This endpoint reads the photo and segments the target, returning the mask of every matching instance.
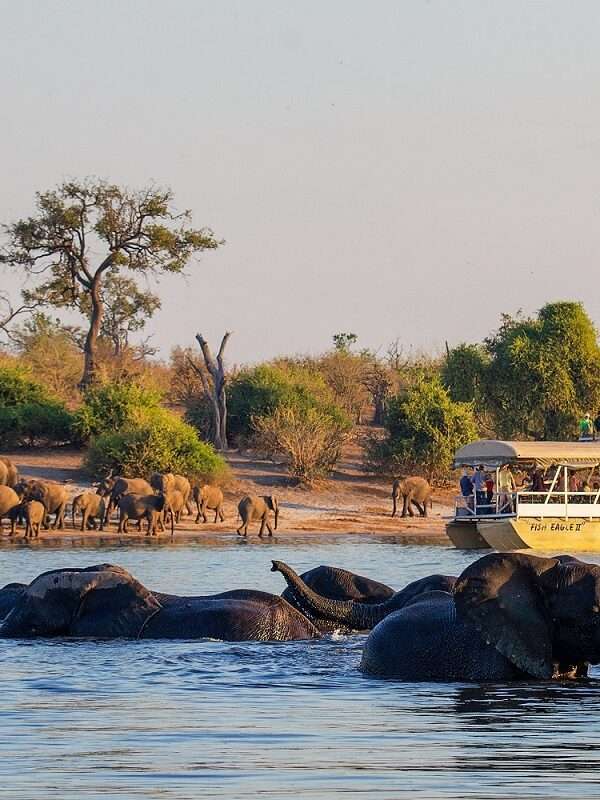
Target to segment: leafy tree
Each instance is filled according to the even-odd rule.
[[[84,346],[85,359],[81,385],[85,389],[99,378],[98,342],[105,313],[105,291],[108,280],[125,270],[138,275],[159,272],[181,273],[195,253],[218,247],[220,243],[209,229],[194,229],[189,226],[190,212],[176,213],[172,210],[173,196],[170,190],[151,188],[135,192],[97,179],[63,182],[56,189],[36,194],[36,214],[6,226],[7,243],[0,258],[3,263],[22,269],[26,275],[44,274],[47,278],[34,289],[22,291],[25,303],[39,302],[58,307],[75,307],[88,317],[89,325]]]
[[[339,352],[346,353],[350,352],[351,348],[358,340],[358,336],[354,333],[345,332],[341,332],[333,335],[333,339],[334,349]]]
[[[577,420],[585,412],[596,413],[600,405],[600,352],[594,327],[580,302],[558,302],[545,305],[535,318],[503,316],[499,330],[487,339],[485,345],[491,363],[486,371],[485,392],[486,400],[495,417],[499,434],[506,437],[532,437],[540,439],[563,439],[573,437],[576,433]]]
[[[372,438],[368,444],[368,458],[370,465],[379,471],[406,474],[424,472],[431,478],[445,477],[449,471],[455,451],[461,446],[477,437],[477,429],[471,404],[453,401],[438,376],[424,375],[417,378],[410,388],[392,397],[389,403],[385,421],[386,437],[382,440]]]
[[[479,345],[462,343],[448,351],[441,373],[442,380],[454,401],[463,402],[479,401],[483,399],[482,387],[486,379],[486,373],[489,363],[489,357],[483,348]]]
[[[70,404],[78,397],[77,386],[80,377],[83,360],[81,349],[76,345],[79,329],[64,325],[57,319],[39,311],[34,313],[21,325],[12,330],[13,349],[19,356],[22,362],[41,383],[49,388],[50,392]]]

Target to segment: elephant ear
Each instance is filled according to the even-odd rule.
[[[521,670],[532,676],[543,679],[551,678],[553,673],[551,620],[538,579],[540,572],[557,564],[551,559],[542,559],[520,554],[493,554],[477,560],[461,574],[454,588],[454,596],[457,613],[475,626],[487,643],[492,645]],[[539,562],[550,562],[546,566]]]

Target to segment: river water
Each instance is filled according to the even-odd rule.
[[[5,798],[60,798],[64,800],[123,798],[296,798],[310,799],[357,798],[594,798],[600,797],[600,683],[593,679],[576,683],[515,685],[413,684],[367,678],[357,672],[363,637],[331,637],[319,641],[284,643],[34,641],[0,643],[0,797]],[[264,542],[224,540],[219,545],[76,550],[20,549],[1,552],[0,585],[13,580],[28,581],[46,569],[108,562],[123,565],[149,587],[172,593],[209,593],[249,586],[279,593],[285,587],[281,575],[269,572],[270,558],[285,560],[299,572],[319,564],[335,564],[398,587],[432,572],[456,574],[478,555],[439,547],[405,546],[390,540],[354,536],[332,539],[309,537]]]

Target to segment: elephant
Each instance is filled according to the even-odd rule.
[[[49,522],[49,517],[52,513],[56,515],[52,527],[58,530],[62,530],[64,526],[64,518],[66,506],[69,499],[69,494],[65,486],[52,482],[35,480],[28,482],[23,497],[23,501],[35,500],[42,503],[45,508],[46,512],[43,524],[46,529],[50,527]]]
[[[284,562],[272,561],[272,571],[280,571],[288,585],[282,596],[314,622],[321,631],[341,630],[345,632],[371,630],[381,618],[376,610],[370,616],[368,609],[385,608],[388,614],[405,607],[420,596],[434,591],[451,592],[457,579],[453,576],[435,574],[413,581],[398,592],[383,584],[338,568],[321,566],[299,576]],[[343,619],[339,611],[340,605],[352,611],[360,607],[361,614],[347,613]]]
[[[128,519],[140,520],[146,519],[148,524],[146,536],[153,536],[157,535],[159,523],[162,527],[161,517],[168,506],[166,495],[162,494],[153,494],[145,495],[133,494],[124,494],[118,502],[119,518],[118,533],[128,533]],[[173,514],[171,514],[171,535],[174,536],[174,525]]]
[[[265,496],[247,495],[238,503],[238,510],[242,523],[237,530],[238,535],[247,536],[248,526],[251,522],[260,520],[261,523],[258,535],[262,537],[266,525],[269,536],[273,536],[273,530],[269,522],[269,510],[274,511],[274,529],[277,530],[279,510],[277,500],[273,495]]]
[[[9,487],[14,488],[18,481],[19,480],[17,467],[14,464],[8,457],[0,457],[0,485],[5,485]]]
[[[120,499],[124,495],[134,493],[145,495],[154,493],[152,487],[145,479],[139,478],[128,478],[121,476],[114,477],[110,475],[102,481],[97,488],[97,494],[109,499],[106,507],[105,524],[109,523],[111,513],[117,506]]]
[[[0,589],[0,621],[10,612],[15,605],[18,599],[27,587],[27,585],[22,583],[9,583]]]
[[[0,606],[8,607],[8,612],[0,624],[0,638],[64,637],[83,638],[173,639],[218,639],[228,641],[283,641],[319,638],[319,632],[311,622],[279,596],[252,590],[236,590],[210,596],[184,597],[150,591],[122,567],[104,564],[81,569],[71,568],[43,573],[26,587],[0,590]]]
[[[206,510],[215,510],[215,517],[214,522],[216,523],[219,518],[222,523],[225,518],[222,508],[224,499],[222,490],[216,486],[205,485],[201,487],[194,486],[192,492],[193,499],[196,504],[197,512],[195,523],[199,522],[201,518],[205,524],[207,520]]]
[[[373,627],[363,649],[361,670],[368,674],[414,681],[500,681],[581,677],[586,675],[589,665],[600,663],[600,566],[565,557],[552,558],[509,552],[486,555],[469,565],[457,579],[451,592],[435,590],[419,595],[398,611],[390,600],[377,605],[325,600],[291,577],[307,603],[322,614],[324,605],[329,618]]]
[[[73,528],[75,528],[75,519],[78,512],[82,513],[81,529],[82,532],[90,528],[96,529],[96,518],[99,522],[99,530],[103,531],[106,507],[104,498],[93,492],[85,492],[74,496],[72,503],[72,520]]]
[[[16,530],[16,524],[21,506],[21,499],[14,489],[6,485],[0,485],[0,522],[5,518],[9,518],[11,523],[10,535],[14,537]]]
[[[189,503],[192,490],[190,482],[185,476],[180,475],[168,472],[170,473],[153,473],[150,477],[150,484],[153,490],[161,493],[165,493],[173,489],[181,492],[184,500],[184,506],[188,514],[192,512]]]
[[[337,567],[321,565],[304,573],[300,577],[305,584],[322,596],[340,600],[353,600],[366,603],[378,603],[389,598],[394,594],[394,590],[386,585]],[[318,615],[298,598],[289,585],[281,595],[285,599],[313,621],[320,631],[324,633],[341,629],[338,624]]]
[[[25,521],[25,538],[39,538],[40,526],[44,523],[46,516],[46,510],[44,504],[37,500],[29,500],[23,503],[23,513]]]
[[[411,476],[402,480],[398,479],[394,480],[392,490],[392,498],[393,504],[392,517],[396,516],[398,499],[402,496],[403,500],[402,516],[404,517],[408,514],[412,517],[414,514],[411,505],[415,506],[422,517],[427,517],[427,505],[431,507],[432,503],[431,499],[432,489],[428,481],[424,478],[416,476]]]
[[[179,523],[182,512],[185,506],[183,493],[176,489],[170,489],[165,494],[165,520],[169,515],[171,518],[171,522],[173,522],[173,516],[175,522]]]

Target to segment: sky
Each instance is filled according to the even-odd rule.
[[[95,175],[136,189],[152,182],[173,188],[178,209],[191,208],[196,226],[210,226],[227,244],[188,267],[186,277],[168,276],[158,285],[163,307],[146,329],[164,357],[174,344],[193,345],[197,330],[217,344],[224,330],[234,331],[228,350],[230,363],[254,362],[285,353],[318,353],[329,347],[334,332],[356,332],[361,346],[383,351],[396,338],[407,349],[440,351],[445,342],[479,341],[498,326],[502,312],[533,312],[554,299],[582,300],[595,323],[600,323],[600,293],[596,288],[600,230],[600,5],[596,2],[510,1],[292,0],[44,0],[0,0],[0,85],[3,113],[0,128],[0,221],[9,222],[33,212],[34,192],[51,188],[64,179]],[[18,288],[15,273],[2,271],[0,288]]]

